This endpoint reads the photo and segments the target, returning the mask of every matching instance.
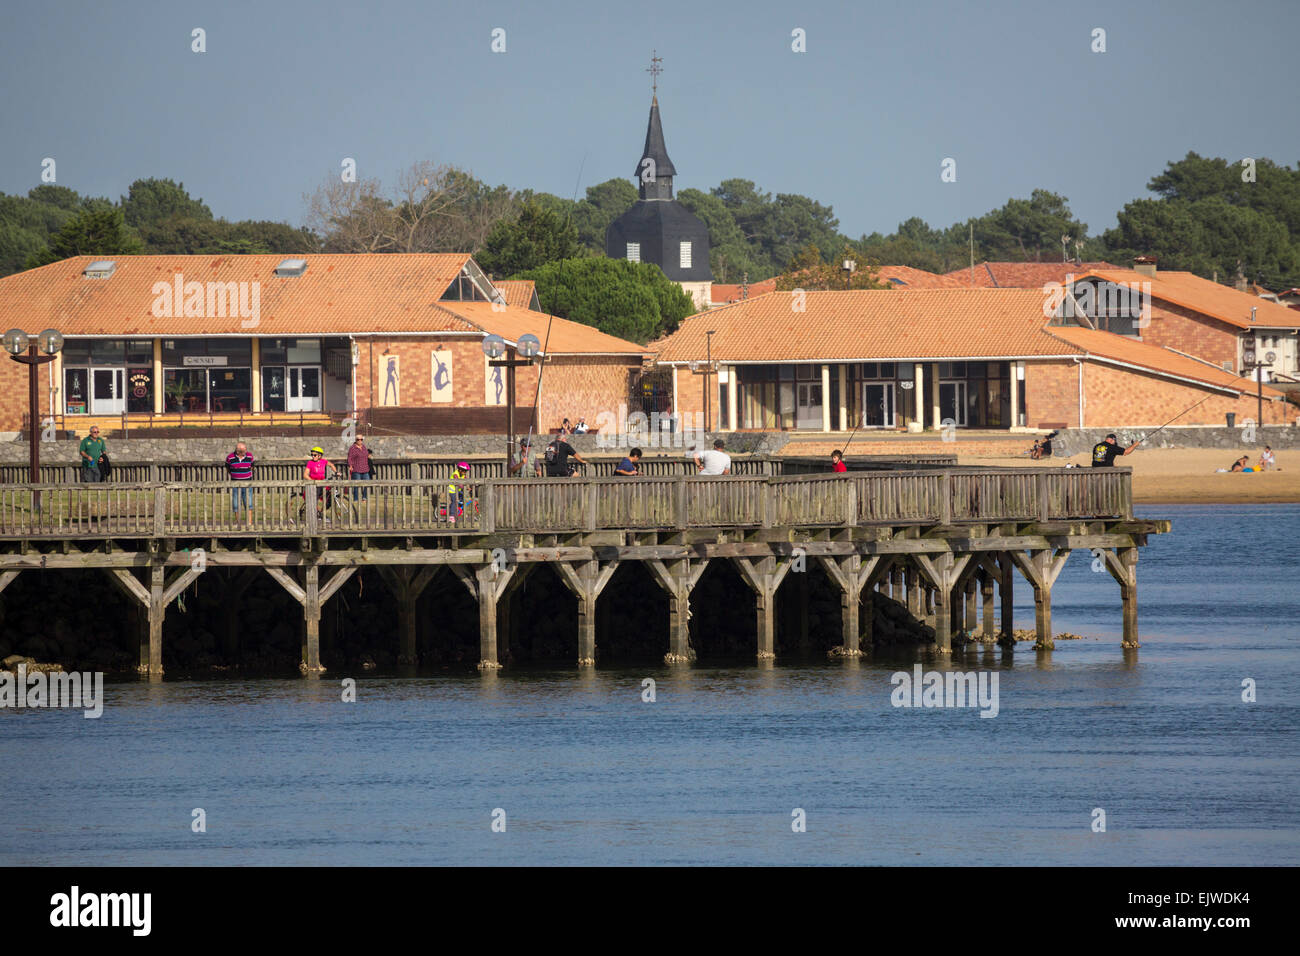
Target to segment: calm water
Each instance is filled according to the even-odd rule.
[[[909,663],[669,669],[512,671],[496,677],[358,678],[358,703],[342,704],[338,680],[235,680],[110,684],[104,718],[86,721],[78,712],[0,710],[0,864],[385,864],[465,863],[1300,864],[1300,548],[1300,505],[1145,508],[1144,515],[1173,517],[1176,532],[1152,539],[1139,564],[1142,650],[1127,664],[1121,652],[1118,586],[1074,554],[1054,592],[1055,629],[1090,635],[1040,659],[1024,644],[1012,661],[980,651],[955,657],[954,667],[1000,670],[1000,715],[981,720],[976,709],[894,709],[888,675]],[[1032,627],[1031,591],[1018,582],[1018,625]],[[1258,703],[1241,703],[1241,680],[1258,681]],[[1091,832],[1091,813],[1098,806],[1107,813],[1107,833]],[[191,810],[206,810],[207,834],[191,833]],[[807,833],[791,833],[792,809],[807,811]],[[656,679],[657,701],[641,702],[641,679]],[[489,828],[495,807],[506,811],[506,833]]]

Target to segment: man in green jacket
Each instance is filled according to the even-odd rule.
[[[79,448],[81,462],[81,481],[86,482],[98,482],[102,480],[100,468],[100,462],[106,450],[106,443],[100,436],[100,429],[96,426],[92,426],[89,435],[81,441]]]

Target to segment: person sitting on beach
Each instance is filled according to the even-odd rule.
[[[1235,461],[1230,469],[1231,472],[1249,472],[1254,470],[1245,466],[1249,460],[1248,456],[1243,456]]]
[[[1260,457],[1260,471],[1267,471],[1275,468],[1275,456],[1269,445],[1265,445]]]

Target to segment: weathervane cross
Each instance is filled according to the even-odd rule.
[[[651,65],[646,71],[652,74],[652,93],[657,94],[657,78],[659,74],[663,72],[662,67],[658,64],[662,63],[662,58],[656,57],[657,50],[652,50],[652,60]]]

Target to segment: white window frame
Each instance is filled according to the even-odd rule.
[[[639,263],[641,261],[640,252],[640,242],[628,242],[626,246],[626,257],[628,261]]]
[[[692,241],[681,241],[679,244],[679,267],[683,269],[688,269],[692,267]]]

